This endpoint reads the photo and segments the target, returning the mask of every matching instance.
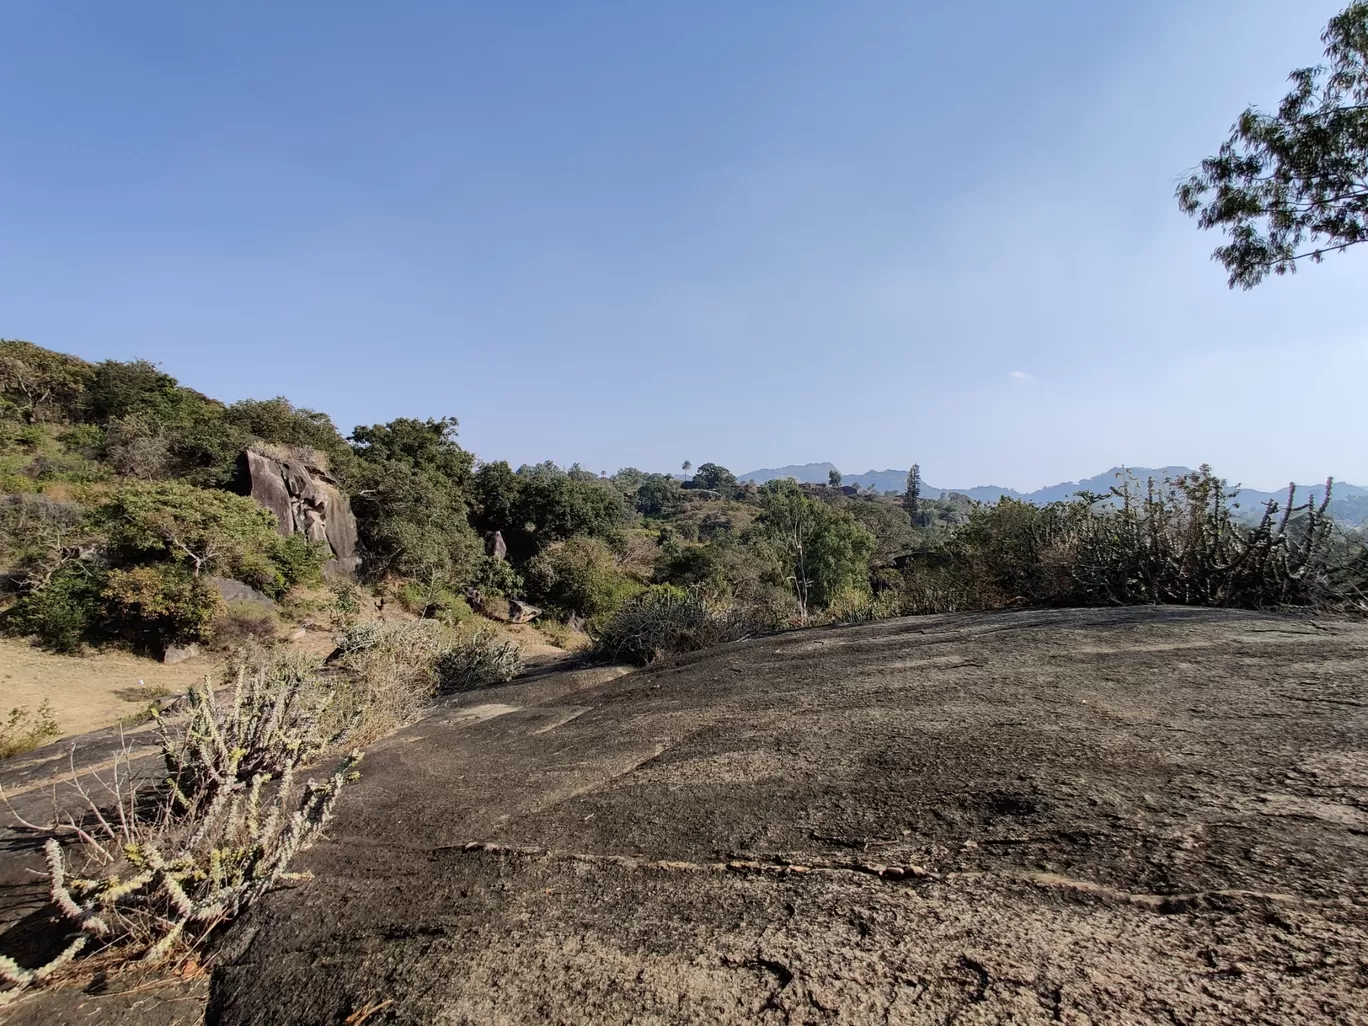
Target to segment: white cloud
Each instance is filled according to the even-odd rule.
[[[1009,377],[1018,381],[1028,381],[1033,380],[1033,376],[1026,372],[1019,370],[1014,370],[1009,372]]]

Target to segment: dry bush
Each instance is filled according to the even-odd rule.
[[[209,636],[215,646],[227,650],[258,646],[268,646],[276,640],[279,627],[279,619],[273,610],[257,602],[241,601],[229,601],[215,614],[208,628]]]
[[[624,660],[644,666],[665,656],[696,651],[752,636],[759,628],[753,617],[740,610],[732,608],[712,608],[696,597],[671,587],[658,587],[627,602],[603,621],[594,631],[595,655],[608,660]]]
[[[60,736],[60,730],[50,703],[45,700],[35,713],[21,707],[12,708],[7,717],[0,720],[0,759],[29,752]]]
[[[338,637],[338,648],[330,659],[337,674],[331,686],[335,698],[334,715],[357,720],[353,736],[360,743],[368,743],[412,721],[436,694],[438,685],[434,662],[438,655],[452,646],[456,634],[444,624],[436,620],[378,621],[359,622],[343,628]]]
[[[1325,512],[1330,500],[1330,483],[1321,502],[1297,503],[1294,487],[1284,503],[1268,502],[1258,523],[1250,525],[1235,520],[1226,486],[1204,466],[1199,472],[1160,483],[1150,481],[1142,493],[1119,487],[1108,496],[1093,495],[1040,507],[1011,499],[976,508],[948,545],[943,560],[910,570],[902,589],[902,613],[944,612],[1012,606],[1085,606],[1153,603],[1258,608],[1293,606],[1365,610],[1363,545],[1340,536]]]
[[[64,968],[94,943],[112,950],[126,961],[157,962],[202,944],[217,929],[290,874],[290,860],[318,837],[361,756],[353,751],[325,781],[297,784],[298,767],[329,743],[320,729],[321,699],[316,680],[290,669],[241,671],[230,701],[221,701],[207,684],[191,693],[184,723],[158,722],[168,775],[142,773],[127,749],[118,756],[107,776],[89,775],[105,794],[95,798],[79,777],[73,785],[84,807],[79,818],[69,813],[47,830],[22,821],[22,826],[49,834],[44,849],[52,901],[74,927],[70,945],[45,965],[28,969],[0,955],[0,978],[12,986],[0,995],[1,1004]]]
[[[509,640],[501,640],[497,632],[488,628],[481,628],[457,640],[456,644],[437,655],[433,665],[439,692],[448,693],[505,683],[513,679],[523,668],[523,650],[517,643]]]

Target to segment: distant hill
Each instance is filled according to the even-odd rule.
[[[1191,469],[1183,466],[1170,466],[1159,468],[1136,467],[1128,468],[1115,467],[1101,474],[1076,481],[1061,482],[1026,493],[995,485],[967,487],[942,487],[923,480],[922,494],[933,498],[943,493],[958,493],[983,502],[994,502],[1005,496],[1040,504],[1069,499],[1079,491],[1104,493],[1127,480],[1142,484],[1150,478],[1157,480],[1191,473]],[[1368,487],[1336,481],[1333,488],[1330,513],[1343,523],[1358,524],[1368,520]],[[737,475],[739,480],[760,483],[790,477],[802,483],[826,483],[834,464],[821,462],[757,470]],[[872,488],[882,492],[903,492],[906,480],[907,469],[890,469],[843,475],[843,484]],[[1286,489],[1270,492],[1241,488],[1236,500],[1243,516],[1258,515],[1268,500],[1285,501]],[[1323,492],[1323,481],[1310,486],[1298,485],[1297,504],[1312,496],[1318,501]]]

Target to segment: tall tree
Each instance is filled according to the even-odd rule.
[[[919,523],[921,481],[918,463],[914,464],[909,470],[906,481],[906,487],[903,499],[903,506],[914,524]]]
[[[1246,108],[1215,156],[1210,156],[1176,189],[1180,209],[1197,219],[1201,229],[1221,228],[1228,241],[1212,254],[1229,272],[1229,287],[1253,288],[1271,274],[1293,273],[1302,259],[1319,263],[1327,253],[1342,251],[1368,240],[1368,0],[1358,0],[1332,19],[1322,36],[1327,64],[1294,70],[1289,77],[1292,87],[1274,114]]]
[[[829,471],[828,480],[829,486],[834,488],[840,486],[842,482],[842,474],[838,469],[833,468]]]
[[[682,464],[681,468],[684,475],[688,476],[693,467],[692,461],[686,459]]]

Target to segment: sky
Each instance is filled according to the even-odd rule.
[[[1178,212],[1172,193],[1181,174],[1217,148],[1246,104],[1276,105],[1290,70],[1320,60],[1319,33],[1344,0],[1068,0],[949,2],[603,2],[211,4],[0,1],[0,334],[95,359],[150,359],[186,384],[223,400],[279,395],[330,414],[343,430],[400,416],[458,416],[461,443],[484,459],[668,470],[712,460],[736,470],[829,460],[849,473],[920,463],[924,478],[958,488],[989,483],[1026,490],[1124,465],[1201,464],[1257,489],[1326,477],[1368,484],[1362,396],[1368,373],[1368,250],[1351,252],[1249,292],[1231,292],[1209,252],[1221,241]]]

